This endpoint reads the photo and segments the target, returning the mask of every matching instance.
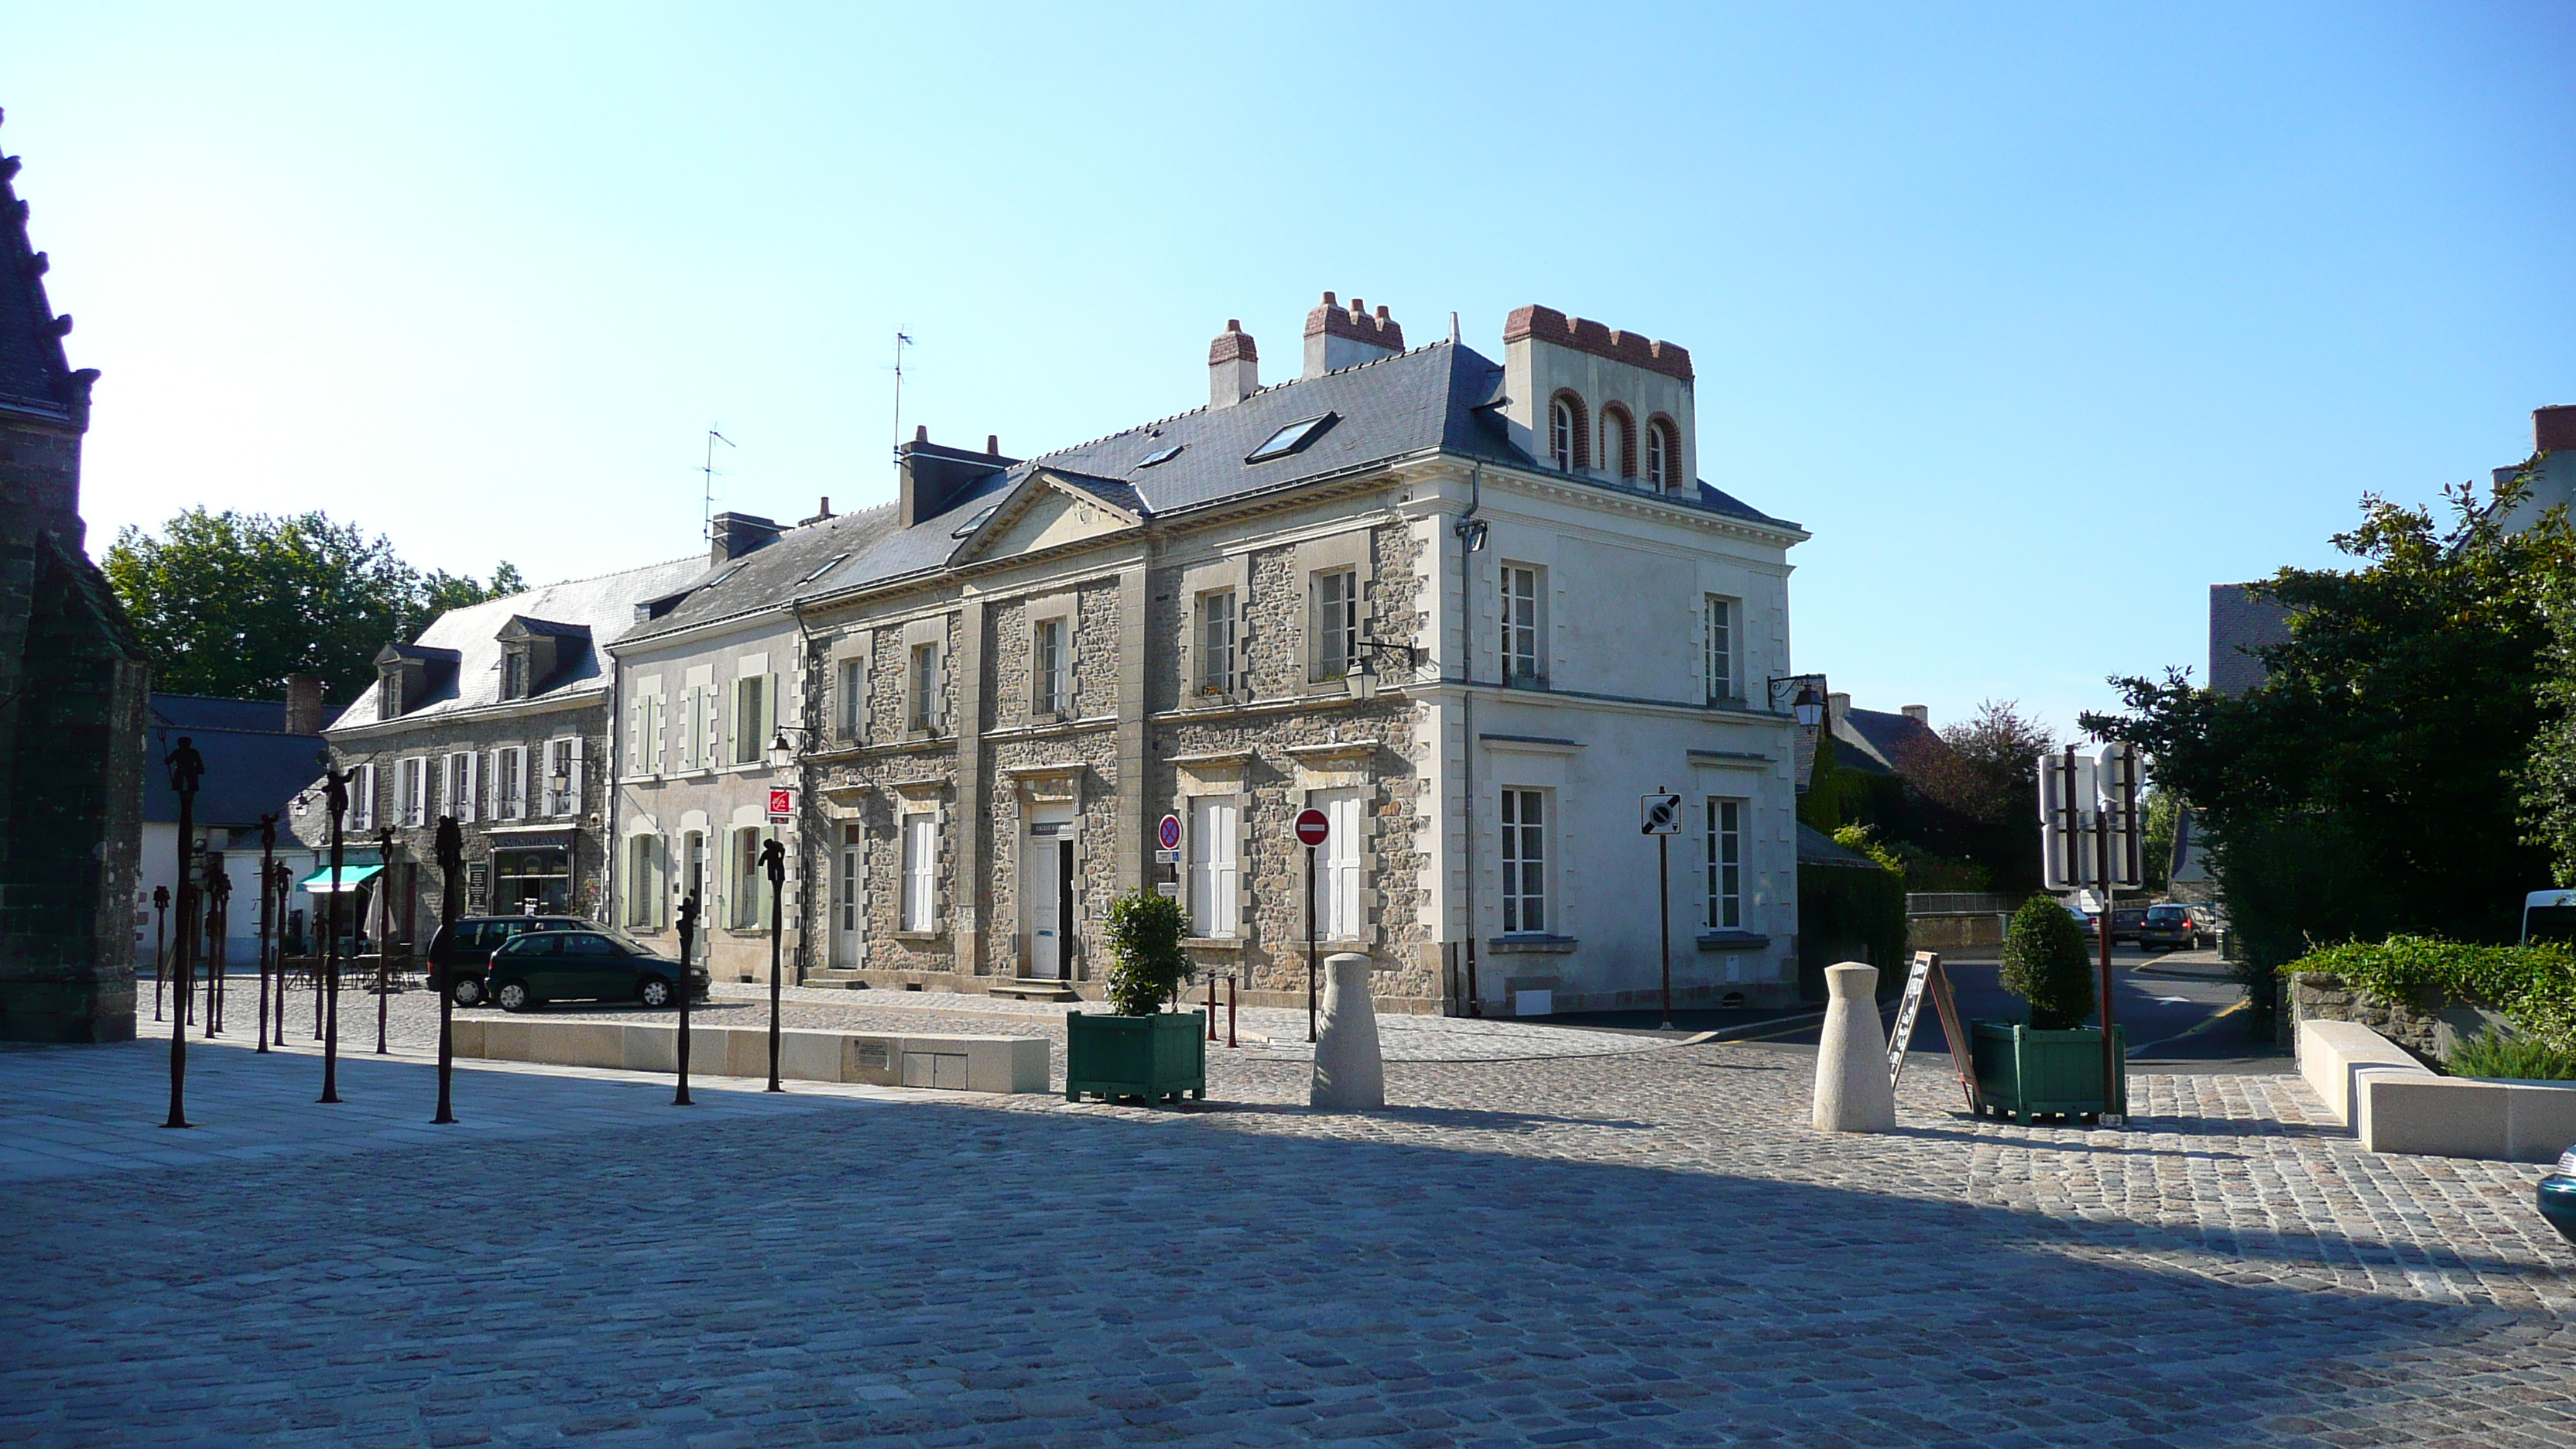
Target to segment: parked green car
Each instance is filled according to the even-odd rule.
[[[493,953],[487,975],[490,999],[507,1011],[524,1011],[541,1002],[575,1000],[634,1001],[653,1008],[676,1005],[683,973],[680,963],[653,953],[650,949],[623,936],[593,929],[528,933],[513,938]],[[700,966],[686,972],[694,998],[704,1000],[708,994],[709,972]]]

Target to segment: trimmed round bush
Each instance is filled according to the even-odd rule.
[[[1176,899],[1139,890],[1114,900],[1107,911],[1104,934],[1112,961],[1105,978],[1106,994],[1118,1015],[1143,1016],[1159,1013],[1190,976],[1191,965],[1182,944],[1187,922]]]
[[[2001,955],[2001,984],[2028,1004],[2030,1025],[2036,1029],[2065,1029],[2087,1025],[2096,1008],[2092,966],[2087,957],[2083,931],[2065,906],[2047,896],[2034,896],[2021,906],[2010,921]]]

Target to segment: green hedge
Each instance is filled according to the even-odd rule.
[[[1883,994],[1902,986],[1907,932],[1904,876],[1888,870],[1848,865],[1801,864],[1798,869],[1801,995],[1810,1001],[1824,998],[1823,968],[1857,952],[1867,963],[1880,968],[1879,990]]]
[[[2396,1002],[2422,1002],[2433,996],[2500,1009],[2525,1035],[2564,1050],[2576,1050],[2576,954],[2564,945],[2490,946],[2398,935],[2377,943],[2351,942],[2315,951],[2281,968],[2283,973],[2318,972],[2333,974],[2355,987]]]

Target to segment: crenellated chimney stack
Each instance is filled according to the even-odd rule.
[[[1320,304],[1309,313],[1305,325],[1303,378],[1312,378],[1329,372],[1395,355],[1405,349],[1402,331],[1383,305],[1370,315],[1363,300],[1355,297],[1347,309],[1340,307],[1332,291],[1325,291]]]
[[[1258,390],[1258,356],[1254,338],[1241,330],[1239,319],[1229,319],[1225,330],[1211,344],[1209,355],[1211,408],[1222,408],[1235,405]]]

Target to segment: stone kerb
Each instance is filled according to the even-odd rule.
[[[2576,1084],[2488,1081],[2441,1077],[2432,1073],[2399,1046],[2357,1022],[2307,1020],[2299,1023],[2299,1063],[2302,1076],[2369,1151],[2499,1161],[2552,1161],[2576,1135]]]

